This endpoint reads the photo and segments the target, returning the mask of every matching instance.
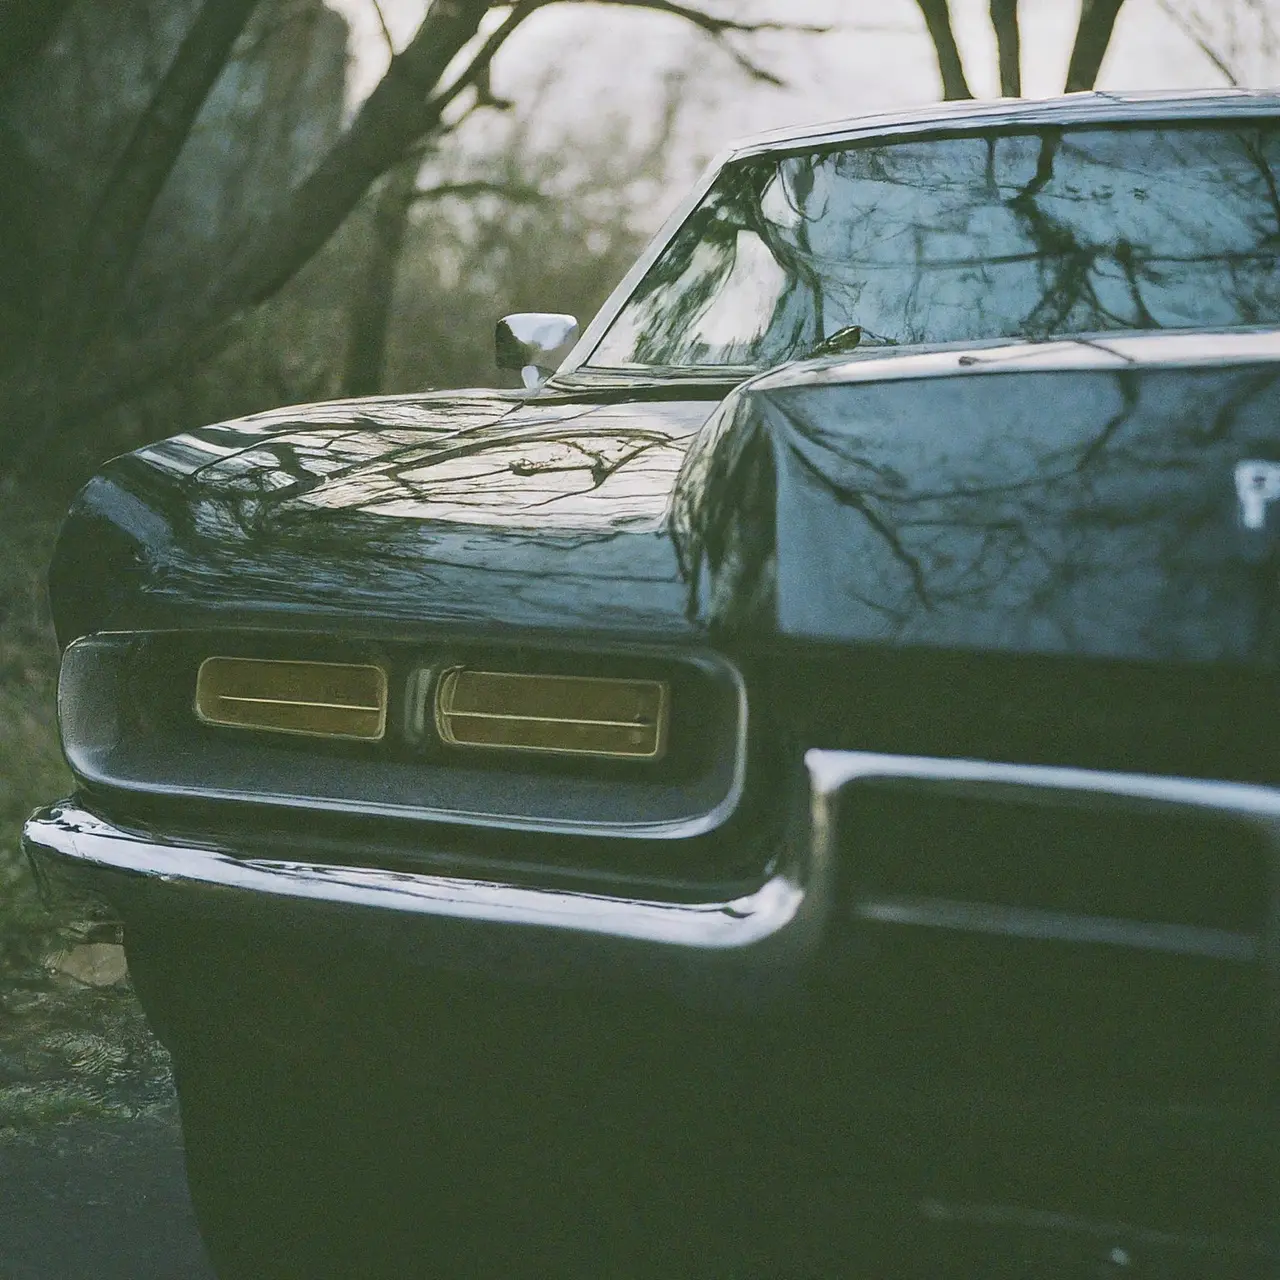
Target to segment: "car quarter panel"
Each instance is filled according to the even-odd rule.
[[[1236,470],[1248,459],[1270,464],[1280,457],[1280,350],[1273,334],[1237,338],[1237,363],[1224,364],[1206,339],[1199,364],[1185,364],[1186,338],[1150,338],[1137,356],[1122,343],[1042,354],[1029,346],[807,367],[750,384],[725,406],[688,458],[674,501],[674,526],[694,613],[714,632],[782,636],[877,645],[1273,668],[1277,655],[1275,575],[1266,570],[1276,534],[1273,513],[1255,529],[1244,524]]]

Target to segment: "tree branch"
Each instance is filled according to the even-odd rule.
[[[746,21],[721,18],[698,9],[668,0],[548,0],[551,2],[587,3],[638,8],[679,17],[713,36],[721,36],[728,33],[758,33],[762,31],[779,31],[824,34],[832,29],[826,25],[800,24],[777,20]]]
[[[367,261],[354,293],[348,319],[349,334],[341,393],[346,396],[373,395],[381,390],[394,296],[410,206],[414,202],[418,161],[406,160],[388,174],[374,202]]]
[[[80,317],[75,327],[80,339],[117,299],[130,270],[149,215],[212,88],[226,64],[232,48],[256,6],[257,0],[205,0],[170,66],[135,127],[100,196],[79,246],[71,286],[75,293],[74,313]]]
[[[445,111],[469,88],[481,93],[494,55],[523,21],[546,3],[605,3],[671,14],[719,41],[736,34],[770,30],[822,31],[826,28],[776,21],[752,22],[721,18],[675,0],[520,0],[507,6],[491,0],[433,0],[417,33],[392,62],[348,128],[291,193],[283,210],[255,226],[210,269],[211,288],[185,322],[131,337],[103,331],[56,397],[46,397],[49,407],[32,439],[75,417],[121,400],[174,370],[175,364],[221,346],[238,326],[238,319],[274,295],[313,257],[382,175],[411,156],[413,148],[446,130]],[[504,7],[508,10],[497,28],[481,41],[463,70],[445,83],[447,69],[477,37],[487,13]],[[726,43],[738,63],[770,83],[777,78]],[[219,6],[252,6],[251,0],[205,0],[206,11]]]
[[[825,34],[831,27],[774,20],[746,21],[722,18],[671,0],[548,0],[552,3],[567,2],[629,7],[672,15],[692,24],[710,37],[730,55],[738,66],[752,78],[775,87],[783,87],[785,82],[777,75],[749,57],[725,38],[731,34],[750,34],[765,31],[784,31],[811,34]]]
[[[536,10],[554,0],[523,0],[511,7],[508,14],[486,40],[465,69],[443,90],[433,96],[427,105],[427,114],[436,119],[440,118],[447,107],[469,87],[478,86],[482,89],[486,86],[492,61],[501,47],[520,25]]]
[[[1239,87],[1241,82],[1237,74],[1223,56],[1210,45],[1204,33],[1200,30],[1168,0],[1157,0],[1158,6],[1193,43],[1223,76],[1231,87]]]
[[[1001,95],[1007,97],[1020,97],[1022,93],[1020,63],[1020,32],[1018,12],[1018,0],[990,0],[989,10],[990,18],[997,40]]]
[[[387,49],[389,58],[394,59],[396,55],[395,44],[381,4],[379,0],[370,0],[380,26],[382,35]]]
[[[1087,90],[1094,88],[1114,30],[1115,23],[1125,0],[1083,0],[1081,15],[1068,69],[1065,88],[1067,92]]]
[[[438,122],[445,100],[429,97],[450,63],[475,35],[491,0],[436,0],[411,43],[394,60],[351,124],[309,176],[295,188],[284,211],[259,229],[232,259],[213,298],[211,319],[215,324],[237,308],[259,304],[282,288],[330,237],[378,177],[401,160],[409,146]]]
[[[524,186],[507,182],[488,180],[473,180],[438,184],[432,187],[417,189],[412,193],[412,201],[416,203],[456,196],[464,198],[479,195],[492,194],[517,203],[537,203],[546,200],[546,194],[535,187]]]
[[[968,85],[953,29],[947,0],[917,0],[935,50],[945,100],[971,99],[973,95]]]

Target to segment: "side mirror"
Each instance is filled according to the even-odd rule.
[[[533,389],[543,380],[546,359],[577,338],[579,327],[576,318],[567,314],[544,313],[518,313],[504,317],[498,322],[495,332],[495,352],[497,366],[502,369],[519,369],[526,388]]]

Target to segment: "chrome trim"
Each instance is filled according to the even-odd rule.
[[[353,927],[364,947],[388,940],[405,958],[434,966],[526,980],[569,971],[591,981],[637,980],[695,998],[701,992],[751,1007],[794,992],[796,978],[818,947],[830,912],[831,872],[823,851],[811,845],[801,823],[785,840],[774,868],[753,891],[731,899],[673,902],[389,870],[243,857],[230,847],[169,842],[116,826],[71,800],[38,812],[24,825],[22,844],[46,898],[99,896],[122,912],[171,911],[180,905],[221,920],[246,911],[261,925],[264,897],[274,900],[271,916],[276,925],[300,920],[313,932]]]
[[[313,931],[351,925],[365,946],[385,940],[423,964],[527,980],[570,971],[591,981],[637,980],[695,998],[703,991],[750,1007],[802,996],[804,979],[819,960],[836,911],[836,806],[842,788],[861,781],[923,780],[963,793],[989,795],[991,788],[1038,792],[1059,805],[1065,791],[1092,805],[1100,797],[1128,802],[1184,805],[1234,814],[1257,822],[1273,837],[1280,837],[1280,790],[1253,785],[843,751],[809,750],[804,758],[810,786],[807,812],[797,805],[772,866],[755,889],[732,899],[674,902],[380,869],[248,857],[231,846],[172,843],[117,827],[72,801],[37,812],[23,828],[23,846],[46,895],[93,892],[122,909],[172,911],[178,904],[217,918],[247,910],[260,925],[264,895],[276,903],[270,918],[282,925],[292,915]],[[1151,939],[1179,952],[1213,944],[1230,959],[1246,959],[1244,938],[1224,931],[1152,927]],[[1261,959],[1280,1000],[1280,954],[1275,936],[1280,920],[1280,874],[1267,939],[1248,939],[1248,958]],[[1080,940],[1111,942],[1111,922],[1079,916]],[[866,900],[871,912],[940,910],[937,904]],[[1011,923],[1058,928],[1056,913],[1021,912]]]
[[[1083,335],[1040,342],[1002,338],[978,345],[847,362],[795,362],[764,373],[751,381],[751,392],[765,394],[803,388],[910,382],[941,378],[1120,370],[1136,362],[1163,370],[1210,369],[1248,365],[1271,365],[1280,359],[1280,329],[1273,325],[1213,331]]]
[[[1256,936],[1222,929],[1014,907],[999,904],[934,898],[896,896],[868,898],[856,902],[851,910],[855,918],[866,921],[950,930],[1040,941],[1113,945],[1169,954],[1190,955],[1247,964],[1257,962],[1261,942]]]
[[[1069,767],[1019,765],[974,760],[903,756],[867,752],[814,749],[807,751],[804,759],[818,790],[827,796],[850,781],[878,779],[923,780],[946,784],[948,791],[987,795],[991,786],[1058,791],[1090,793],[1224,811],[1280,821],[1280,788],[1244,783],[1081,769]]]
[[[296,706],[323,709],[346,710],[361,712],[382,712],[386,710],[381,704],[367,705],[282,698],[272,698],[225,694],[217,694],[218,701],[279,706]],[[197,713],[206,723],[219,724],[225,723],[209,719],[197,709]],[[240,728],[239,722],[225,722]]]
[[[923,782],[948,794],[987,798],[1004,793],[1025,802],[1061,805],[1065,794],[1093,806],[1100,802],[1124,806],[1185,807],[1215,812],[1251,823],[1261,829],[1272,851],[1269,917],[1264,936],[1161,922],[1118,919],[944,899],[877,896],[873,892],[850,903],[849,912],[856,919],[1034,939],[1102,944],[1270,966],[1280,983],[1280,789],[1253,784],[1076,769],[814,749],[804,757],[814,784],[815,802],[826,810],[827,838],[831,840],[836,797],[848,786],[873,782]]]
[[[1155,126],[1280,115],[1280,97],[1274,90],[1241,88],[1184,91],[1078,92],[1040,99],[1020,98],[945,102],[817,124],[786,127],[745,137],[729,144],[727,159],[873,139],[909,138],[931,133],[958,133],[1039,127],[1126,124]]]

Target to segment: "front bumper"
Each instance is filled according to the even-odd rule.
[[[121,829],[72,800],[37,812],[24,827],[23,845],[47,897],[94,894],[127,918],[200,918],[280,932],[299,927],[313,940],[349,938],[366,950],[389,948],[402,963],[525,982],[583,981],[670,989],[687,998],[756,1006],[797,996],[825,953],[861,924],[896,924],[961,933],[1189,956],[1262,968],[1268,1022],[1274,1027],[1280,1003],[1280,789],[1223,782],[812,749],[806,756],[809,809],[794,822],[771,871],[751,893],[725,900],[673,902],[360,867],[254,858],[228,846],[176,842]],[[1249,828],[1273,851],[1269,893],[1260,933],[926,898],[885,896],[859,887],[855,868],[841,866],[837,828],[867,789],[888,787],[974,797],[1016,796],[1020,802],[1163,813],[1207,812]]]

